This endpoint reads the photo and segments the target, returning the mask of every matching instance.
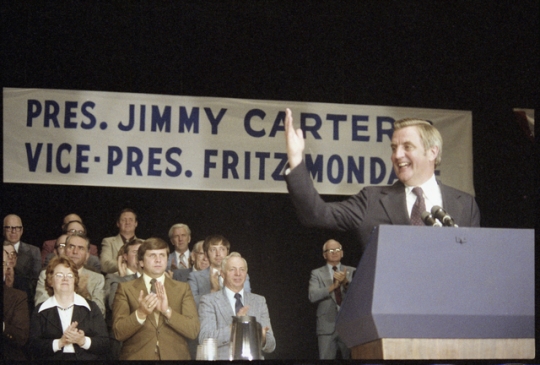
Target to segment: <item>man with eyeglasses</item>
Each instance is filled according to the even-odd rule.
[[[4,224],[3,229],[5,241],[6,241],[13,245],[17,254],[17,264],[15,268],[15,275],[25,279],[29,284],[31,296],[35,293],[36,285],[41,268],[41,264],[40,251],[38,247],[22,242],[21,239],[24,231],[22,221],[20,217],[14,214],[9,214],[4,219]]]
[[[190,268],[179,268],[173,271],[172,279],[178,281],[187,282],[190,272],[204,270],[209,267],[209,263],[208,259],[203,250],[203,246],[204,240],[200,240],[194,245],[189,258]]]
[[[43,243],[41,250],[41,259],[43,264],[41,268],[45,268],[46,266],[45,262],[48,256],[55,251],[56,245],[56,239],[51,239],[53,240],[48,240]],[[61,233],[66,233],[68,229],[67,226],[72,222],[78,222],[82,224],[83,221],[79,215],[74,213],[70,213],[64,217],[63,222],[61,228]],[[97,246],[91,243],[90,248],[90,254],[96,257],[99,261]]]
[[[89,256],[89,241],[88,237],[81,233],[76,233],[69,235],[66,240],[65,255],[75,263],[79,273],[79,281],[77,293],[87,299],[94,301],[100,309],[104,317],[105,315],[105,280],[103,275],[88,269],[84,268]],[[40,273],[34,301],[36,306],[40,303],[45,301],[49,296],[45,288],[46,270],[44,269]]]
[[[70,236],[76,233],[84,235],[88,237],[88,233],[86,227],[82,222],[78,221],[69,221],[65,227],[65,233]],[[98,256],[94,255],[90,253],[84,267],[89,269],[98,273],[101,273],[101,263]],[[90,244],[90,251],[94,245]]]
[[[199,271],[194,271],[189,274],[188,281],[197,306],[198,307],[201,296],[212,292],[216,292],[222,289],[223,285],[223,279],[221,276],[221,261],[229,254],[230,248],[230,244],[228,240],[221,235],[210,235],[204,241],[203,246],[203,250],[208,258],[210,265],[207,269]],[[244,285],[244,291],[251,292],[249,277],[249,274]]]
[[[352,279],[355,268],[341,264],[344,252],[340,243],[330,238],[323,246],[323,256],[326,261],[326,265],[312,271],[309,284],[309,300],[313,303],[317,303],[317,330],[319,353],[320,359],[336,359],[338,349],[340,350],[342,359],[350,359],[350,351],[338,336],[335,330],[335,321],[342,301],[345,297],[349,283]]]
[[[55,242],[54,251],[48,254],[46,258],[44,263],[43,268],[46,268],[51,259],[57,256],[64,255],[65,255],[65,251],[66,241],[68,236],[67,234],[63,234],[57,238]]]

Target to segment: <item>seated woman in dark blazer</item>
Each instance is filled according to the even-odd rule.
[[[54,360],[104,360],[109,349],[109,341],[105,321],[99,308],[95,303],[84,298],[76,293],[79,280],[79,275],[75,265],[70,259],[64,256],[57,256],[50,261],[46,269],[46,279],[45,286],[50,298],[36,307],[33,312],[30,325],[30,347],[33,352],[33,359]]]

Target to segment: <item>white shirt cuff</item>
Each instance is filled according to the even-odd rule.
[[[91,339],[89,337],[85,336],[85,342],[83,346],[80,348],[86,349],[84,350],[88,350],[90,348],[91,344]]]

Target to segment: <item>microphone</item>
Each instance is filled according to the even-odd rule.
[[[427,211],[426,211],[421,214],[422,221],[423,220],[425,224],[425,225],[429,226],[440,227],[442,226],[440,222],[434,218],[433,218],[432,214]]]
[[[436,218],[440,221],[441,221],[444,226],[453,227],[458,227],[455,223],[453,219],[442,207],[438,206],[433,206],[431,210],[432,216]]]

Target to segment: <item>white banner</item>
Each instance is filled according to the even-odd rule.
[[[390,159],[390,143],[393,121],[407,117],[416,117],[431,120],[444,138],[443,161],[437,173],[442,182],[474,195],[472,149],[472,115],[470,111],[279,101],[62,90],[4,88],[4,182],[146,188],[286,193],[282,174],[286,161],[283,120],[286,106],[292,109],[296,128],[302,127],[306,137],[306,162],[312,173],[318,191],[322,194],[355,194],[365,185],[387,185],[396,181]]]

